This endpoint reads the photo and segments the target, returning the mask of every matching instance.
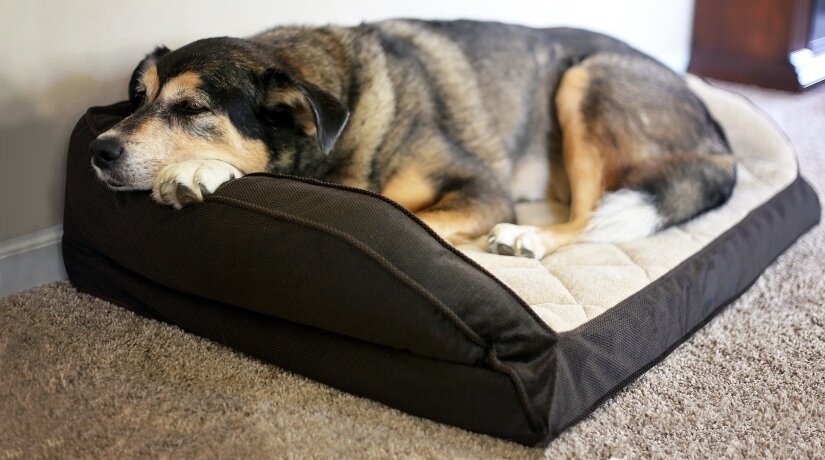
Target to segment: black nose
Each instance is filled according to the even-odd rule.
[[[93,156],[93,161],[95,165],[101,168],[107,167],[121,156],[124,150],[122,143],[116,137],[106,137],[104,138],[98,138],[90,143],[90,149]]]

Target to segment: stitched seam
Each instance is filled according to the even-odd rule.
[[[542,424],[538,415],[534,412],[529,404],[529,397],[522,381],[517,371],[510,365],[499,360],[496,352],[495,347],[490,347],[487,356],[487,361],[490,367],[508,376],[513,383],[520,400],[528,416],[528,419],[534,429],[541,431]]]
[[[205,199],[207,201],[236,206],[265,216],[318,230],[345,242],[369,257],[406,286],[418,294],[445,316],[471,343],[484,348],[488,347],[486,341],[478,335],[457,316],[453,311],[414,280],[371,248],[342,231],[298,217],[245,202],[231,197],[210,195]]]
[[[374,192],[367,190],[305,177],[268,173],[253,173],[243,177],[252,177],[259,176],[280,179],[287,179],[308,184],[348,191],[359,194],[373,197],[384,201],[403,213],[410,218],[444,247],[494,282],[508,293],[532,318],[540,327],[550,334],[554,341],[558,334],[548,326],[530,307],[519,295],[503,282],[483,267],[442,238],[413,213],[390,199]]]
[[[565,283],[559,277],[552,268],[545,266],[546,271],[555,279],[557,280],[560,285],[564,288],[568,295],[572,298],[576,305],[581,305],[581,303],[572,292]]]
[[[741,161],[737,161],[736,165],[738,169],[742,169],[747,171],[751,178],[753,178],[757,183],[770,189],[775,188],[775,185],[769,182],[761,175],[756,174],[751,169],[746,167]],[[780,163],[775,161],[764,160],[754,159],[750,160],[762,161],[771,165],[776,168],[781,168]]]
[[[648,284],[652,282],[651,276],[650,275],[645,268],[644,268],[632,257],[623,248],[618,245],[615,245],[616,249],[619,251],[630,261],[631,265],[639,269],[645,276],[646,280]]]
[[[707,243],[704,243],[701,241],[693,234],[684,230],[681,226],[674,227],[674,229],[677,230],[688,237],[690,240],[699,245],[699,249],[703,248]],[[733,226],[737,225],[739,224],[733,224],[735,225]]]
[[[235,206],[273,218],[308,227],[324,232],[349,244],[369,257],[407,286],[420,295],[452,322],[456,328],[460,331],[473,343],[487,349],[487,343],[471,329],[451,310],[442,302],[434,297],[429,292],[383,257],[361,242],[338,230],[300,218],[228,197],[211,195],[205,200]],[[494,348],[490,346],[494,359],[487,361],[493,369],[508,376],[515,386],[520,402],[527,415],[533,429],[541,431],[543,425],[530,404],[530,399],[518,372],[510,365],[499,360],[495,354]]]

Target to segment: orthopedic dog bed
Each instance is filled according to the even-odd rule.
[[[147,192],[113,193],[93,176],[87,144],[130,112],[128,103],[90,109],[74,130],[68,156],[63,250],[67,272],[77,288],[327,384],[427,418],[531,445],[547,442],[666,355],[748,287],[777,256],[820,218],[819,204],[808,184],[798,176],[793,151],[774,125],[745,100],[690,77],[689,83],[725,128],[739,160],[738,183],[729,203],[697,219],[641,241],[624,244],[578,244],[560,249],[540,261],[487,254],[477,245],[451,247],[400,206],[373,193],[301,178],[258,174],[228,182],[204,203],[178,211],[153,203]],[[534,225],[563,217],[564,209],[557,204],[525,203],[517,210],[520,222]]]

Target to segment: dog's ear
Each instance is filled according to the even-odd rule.
[[[146,70],[156,63],[162,56],[170,52],[168,48],[164,46],[158,46],[142,60],[134,70],[130,79],[128,90],[129,101],[135,104],[140,102],[145,94],[146,88],[143,88],[140,79]]]
[[[301,128],[308,135],[315,135],[322,152],[328,154],[341,134],[349,118],[350,112],[336,97],[313,84],[305,81],[293,78],[280,71],[270,70],[265,77],[265,86],[264,103],[265,109],[273,113],[282,113],[287,110],[292,121]]]
[[[303,92],[309,104],[312,113],[315,126],[317,139],[321,148],[325,153],[329,153],[333,146],[342,132],[349,118],[350,112],[338,99],[314,85],[306,82],[296,84]]]

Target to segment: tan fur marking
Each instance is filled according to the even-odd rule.
[[[575,67],[564,73],[556,98],[556,103],[563,139],[563,155],[565,170],[569,185],[571,201],[569,223],[541,227],[541,236],[547,251],[551,251],[561,246],[574,243],[586,226],[591,212],[595,208],[605,191],[606,162],[601,149],[593,142],[585,124],[581,110],[582,101],[587,93],[590,78],[586,69],[582,67]]]
[[[244,137],[234,126],[227,116],[221,115],[219,118],[219,128],[225,134],[221,137],[227,148],[224,152],[226,156],[219,158],[228,162],[246,174],[257,172],[266,172],[270,156],[268,148],[263,141]]]
[[[587,70],[581,67],[574,67],[565,73],[558,91],[556,101],[563,138],[563,154],[566,174],[568,179],[571,193],[571,201],[570,222],[580,224],[583,228],[589,214],[595,207],[605,190],[605,160],[601,151],[591,140],[581,113],[581,106],[588,89],[589,77]]]
[[[512,208],[510,203],[500,200],[479,201],[468,196],[461,190],[449,192],[441,196],[435,204],[415,214],[444,239],[453,244],[463,244],[485,234],[497,223],[510,221],[514,218]]]
[[[412,212],[416,212],[433,204],[436,198],[436,191],[432,183],[420,169],[416,167],[409,167],[392,177],[384,187],[380,193],[385,196],[391,199]]]
[[[544,247],[547,252],[551,252],[560,247],[571,244],[576,243],[586,226],[587,220],[577,221],[540,227],[540,234],[543,241]]]
[[[140,82],[145,91],[147,100],[151,100],[156,97],[159,89],[159,79],[156,65],[152,65],[141,75]]]
[[[191,71],[187,71],[176,76],[168,80],[161,89],[160,96],[165,99],[172,99],[186,94],[193,95],[197,91],[200,86],[201,82],[200,76],[195,72]]]
[[[193,159],[216,159],[224,161],[234,166],[246,174],[266,171],[269,156],[267,148],[262,141],[246,139],[238,133],[226,116],[217,116],[217,125],[222,134],[219,139],[205,139],[194,137],[185,132],[174,128],[166,132],[168,164]]]
[[[441,237],[453,245],[458,245],[467,243],[489,231],[492,224],[488,222],[484,219],[480,219],[478,213],[471,210],[459,210],[429,211],[425,210],[416,214],[421,219]]]
[[[208,119],[200,122],[213,124],[221,134],[216,138],[205,139],[193,136],[185,131],[175,127],[169,128],[155,118],[149,118],[136,129],[134,133],[125,139],[132,158],[139,161],[141,169],[146,169],[152,177],[162,168],[171,164],[193,159],[212,159],[221,160],[234,166],[246,174],[266,171],[269,160],[269,152],[263,141],[246,138],[239,133],[225,115],[207,115]]]
[[[300,89],[294,88],[285,88],[273,92],[267,96],[267,106],[272,107],[281,104],[294,108],[293,115],[296,121],[308,136],[315,136],[317,131],[311,111],[304,93]]]
[[[296,88],[286,88],[284,89],[280,89],[267,95],[267,104],[271,106],[279,104],[284,104],[293,107],[297,107],[306,106],[305,98],[302,92]]]

